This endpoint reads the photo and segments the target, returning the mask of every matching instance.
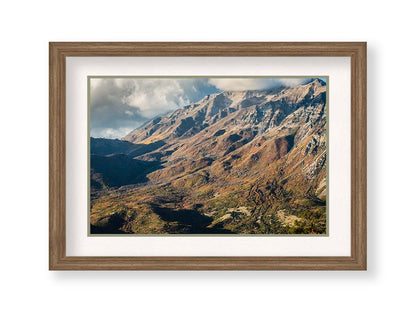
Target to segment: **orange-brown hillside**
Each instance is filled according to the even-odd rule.
[[[106,148],[104,141],[93,140],[91,153],[96,157],[93,146],[100,146],[100,164],[104,163],[101,158],[105,157],[106,165],[111,168],[114,154],[123,153],[126,159],[126,168],[120,164],[120,157],[116,157],[113,167],[132,172],[129,182],[122,186],[118,183],[113,183],[110,174],[119,178],[113,171],[100,167],[91,166],[91,229],[93,233],[231,233],[243,234],[298,233],[318,234],[326,232],[326,189],[327,143],[326,84],[317,79],[309,83],[292,88],[279,88],[257,91],[224,92],[208,96],[201,100],[150,121],[132,132],[116,144],[110,139]],[[124,149],[118,152],[119,145]]]

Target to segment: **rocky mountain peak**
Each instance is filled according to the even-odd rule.
[[[202,131],[215,133],[222,127],[231,127],[236,124],[247,127],[261,125],[263,131],[270,127],[278,126],[283,119],[300,107],[324,101],[323,97],[326,90],[323,80],[316,79],[308,83],[291,88],[287,87],[276,87],[264,90],[236,91],[225,91],[207,96],[198,102],[192,103],[166,115],[155,118],[138,129],[134,130],[122,139],[137,144],[146,144],[166,139],[172,140],[182,137],[190,137]]]
[[[96,233],[113,233],[118,230],[127,233],[226,233],[265,234],[277,233],[294,234],[318,234],[326,232],[326,190],[327,142],[326,87],[324,81],[316,79],[302,85],[249,91],[226,91],[211,95],[167,114],[153,119],[129,134],[121,141],[91,139],[91,230]]]

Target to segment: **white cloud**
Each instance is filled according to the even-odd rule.
[[[138,109],[143,117],[147,118],[176,109],[189,102],[189,98],[185,91],[185,87],[184,83],[178,80],[168,79],[146,79],[136,80],[116,79],[116,83],[121,89],[129,90],[129,94],[122,98],[123,104],[134,109]]]
[[[222,90],[232,91],[243,90],[260,90],[282,85],[287,86],[293,86],[303,83],[306,79],[247,78],[223,78],[167,79],[161,78],[155,79],[137,78],[94,78],[90,80],[91,126],[91,135],[95,137],[120,138],[150,119],[162,114],[172,111],[185,105],[199,100],[206,95],[218,92]]]
[[[121,127],[117,128],[96,128],[92,130],[91,135],[92,137],[101,138],[108,138],[112,139],[121,138],[125,136],[130,132],[131,132],[132,128],[127,127]]]
[[[95,78],[91,80],[91,135],[98,137],[106,137],[110,138],[121,137],[140,125],[147,120],[176,109],[191,102],[199,100],[206,95],[218,91],[215,87],[209,84],[206,79],[141,79],[121,78],[117,79],[109,78]]]
[[[218,89],[230,91],[258,90],[266,89],[279,86],[287,86],[292,87],[303,83],[309,79],[296,79],[290,78],[286,79],[268,78],[214,78],[209,80],[209,84],[210,83],[218,88]]]
[[[298,85],[303,84],[311,80],[310,79],[309,77],[308,79],[302,78],[281,78],[283,79],[278,79],[281,85],[282,85],[286,87],[294,87]]]

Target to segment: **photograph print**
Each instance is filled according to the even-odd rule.
[[[328,109],[328,77],[173,77],[89,76],[88,82],[89,124],[89,235],[261,235],[327,235]]]

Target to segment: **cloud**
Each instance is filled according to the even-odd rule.
[[[209,80],[209,84],[210,83],[218,88],[218,89],[230,91],[258,90],[268,89],[273,87],[284,86],[292,87],[306,82],[311,79],[301,79],[289,78],[285,79],[269,78],[214,78]]]
[[[143,79],[139,80],[119,80],[119,82],[122,87],[131,91],[128,96],[123,98],[123,103],[132,108],[133,109],[138,109],[143,117],[147,118],[151,118],[158,114],[169,112],[182,106],[198,100],[207,94],[206,89],[213,89],[213,86],[209,87],[206,80],[202,82],[194,79]]]
[[[312,80],[309,78],[281,78],[283,79],[278,79],[280,84],[286,87],[293,87],[310,82]]]
[[[109,78],[93,78],[91,81],[91,114],[91,136],[95,137],[118,138],[122,137],[148,120],[156,116],[176,109],[191,102],[197,101],[206,95],[219,91],[214,86],[209,84],[207,79],[141,79],[121,78],[117,79]]]
[[[115,81],[114,79],[91,79],[90,102],[90,118],[91,136],[96,137],[101,137],[114,138],[123,136],[127,130],[137,127],[145,119],[137,109],[132,109],[127,105],[125,103],[125,98],[129,96],[130,92],[128,89],[120,87]]]
[[[95,137],[116,138],[121,138],[150,119],[174,110],[188,104],[199,100],[209,94],[225,91],[252,90],[258,90],[281,86],[292,87],[306,82],[311,79],[297,79],[289,78],[285,79],[269,78],[194,78],[180,78],[176,79],[164,78],[153,79],[133,78],[91,78],[90,83],[90,116],[91,136]]]

